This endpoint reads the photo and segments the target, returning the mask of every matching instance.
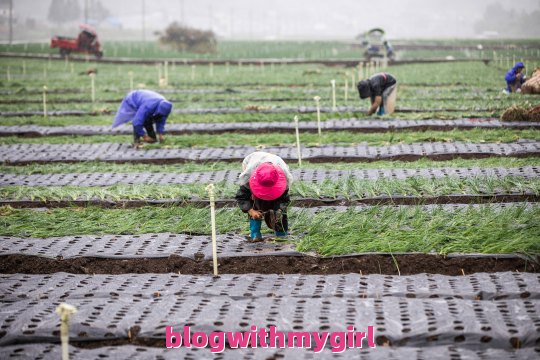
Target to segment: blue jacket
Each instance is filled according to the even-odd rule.
[[[507,83],[507,89],[510,93],[511,91],[511,85],[513,85],[517,78],[517,76],[516,76],[518,68],[524,68],[524,66],[523,62],[518,62],[505,74],[505,79]],[[525,81],[524,77],[522,76],[521,80],[521,84]]]
[[[144,123],[148,121],[152,121],[156,123],[156,129],[159,134],[165,133],[165,123],[172,109],[172,104],[161,95],[153,91],[147,90],[136,90],[129,93],[123,100],[118,110],[112,125],[113,128],[127,122],[132,121],[135,133],[140,137],[145,136]]]

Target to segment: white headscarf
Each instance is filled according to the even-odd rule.
[[[284,161],[278,156],[273,154],[261,151],[257,151],[252,153],[245,158],[242,163],[242,172],[239,176],[239,185],[248,185],[251,175],[260,164],[264,163],[269,162],[277,166],[283,170],[285,174],[287,181],[288,187],[292,183],[293,177],[288,167]]]

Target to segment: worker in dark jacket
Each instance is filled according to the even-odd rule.
[[[505,78],[507,84],[506,93],[510,93],[521,92],[521,86],[525,81],[525,75],[523,71],[524,69],[524,62],[518,62],[506,73]]]
[[[394,112],[397,93],[397,81],[393,76],[387,73],[378,73],[365,80],[358,82],[357,87],[361,99],[371,98],[371,105],[368,111],[368,115],[371,115],[377,111],[377,115],[391,114]]]
[[[118,110],[112,125],[113,128],[127,122],[132,121],[134,134],[134,141],[136,145],[140,143],[141,139],[145,142],[152,143],[157,141],[156,132],[159,136],[160,142],[164,141],[165,127],[166,121],[172,109],[172,104],[161,95],[153,91],[147,90],[136,90],[129,93],[123,100]]]
[[[279,156],[264,152],[259,151],[249,155],[244,159],[242,164],[243,170],[239,177],[239,181],[240,187],[235,197],[240,208],[243,212],[248,214],[250,226],[250,241],[262,241],[261,229],[262,221],[264,219],[269,228],[275,231],[276,237],[283,237],[288,235],[288,220],[286,211],[290,200],[288,192],[289,186],[293,179],[289,169],[285,163]]]

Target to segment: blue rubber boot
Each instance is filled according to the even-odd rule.
[[[289,233],[285,232],[276,231],[275,233],[276,237],[285,237],[289,235],[287,234]]]
[[[379,109],[377,113],[377,115],[380,115],[381,116],[385,114],[384,105],[380,105]]]
[[[252,240],[261,239],[262,239],[261,229],[262,221],[262,220],[249,219],[250,225],[250,236]]]

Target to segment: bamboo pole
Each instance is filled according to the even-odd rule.
[[[56,309],[56,313],[60,316],[61,324],[61,328],[60,332],[62,352],[62,360],[69,360],[69,319],[73,314],[77,313],[77,309],[73,306],[65,303],[61,303]]]
[[[332,111],[336,111],[337,110],[336,103],[336,83],[334,79],[331,80],[332,90]]]
[[[302,166],[301,155],[301,149],[299,133],[299,121],[298,116],[294,116],[295,127],[296,137],[297,146],[298,162],[300,168]]]
[[[344,99],[346,105],[348,102],[348,78],[345,78],[344,93]]]
[[[214,276],[218,276],[217,248],[216,220],[215,219],[215,191],[214,193],[215,188],[214,184],[210,183],[206,188],[209,195],[210,205],[211,222],[212,234],[212,248],[213,266],[213,270]]]
[[[321,126],[320,107],[320,99],[322,99],[318,96],[315,96],[314,99],[316,103],[317,122],[318,131],[319,139],[319,143],[322,143],[322,133]]]
[[[134,74],[133,71],[129,71],[128,74],[130,86],[130,91],[133,91],[133,78]]]
[[[47,116],[47,95],[46,97],[47,91],[47,86],[43,86],[43,115],[45,119]]]
[[[90,73],[89,75],[91,79],[91,97],[92,103],[95,103],[95,75],[94,73]]]

